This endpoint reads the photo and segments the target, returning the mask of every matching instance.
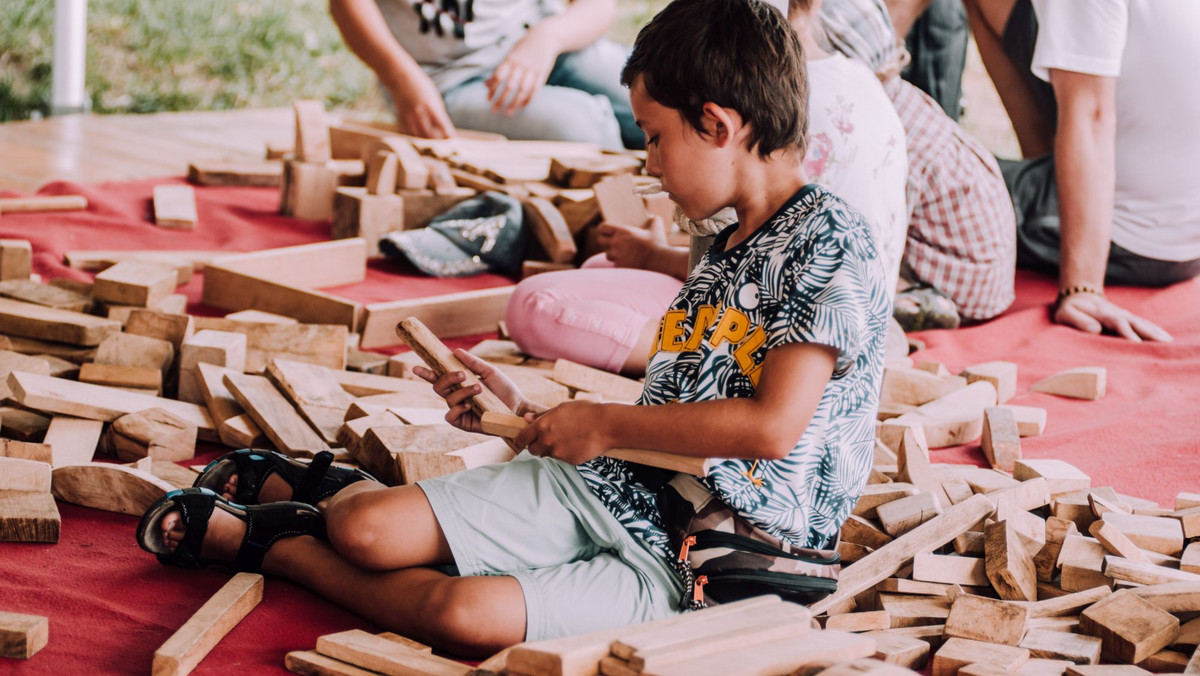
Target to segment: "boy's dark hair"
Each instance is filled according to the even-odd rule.
[[[673,0],[640,31],[621,75],[621,83],[629,87],[639,76],[648,95],[661,105],[677,110],[702,135],[702,106],[706,101],[737,111],[751,127],[747,147],[765,157],[782,148],[794,148],[803,156],[806,147],[808,89],[803,51],[797,35],[777,10],[760,0]]]

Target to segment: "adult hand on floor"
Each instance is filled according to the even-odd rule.
[[[417,72],[388,88],[396,104],[398,129],[401,133],[422,138],[441,139],[453,137],[458,133],[446,110],[443,98],[430,78],[422,72]]]
[[[415,364],[412,369],[414,374],[432,384],[435,393],[445,399],[449,409],[445,417],[447,422],[465,431],[479,433],[483,431],[479,416],[472,410],[471,397],[481,393],[485,386],[517,415],[541,412],[543,408],[529,401],[510,378],[491,364],[462,349],[456,349],[453,354],[479,378],[482,384],[462,385],[467,375],[461,371],[448,372],[439,378],[431,369]]]
[[[1097,334],[1104,330],[1108,330],[1131,341],[1140,342],[1144,339],[1166,342],[1174,340],[1169,333],[1155,324],[1124,309],[1113,303],[1103,295],[1092,293],[1075,293],[1062,299],[1054,311],[1054,321],[1089,333]]]
[[[650,269],[650,261],[660,248],[667,246],[664,226],[661,219],[656,216],[650,218],[648,227],[642,228],[606,223],[599,224],[597,244],[606,252],[606,256],[616,267],[646,269]]]
[[[488,89],[488,99],[492,104],[492,112],[503,112],[510,116],[527,105],[540,88],[546,83],[559,52],[552,37],[534,26],[518,41],[485,83]]]
[[[608,438],[603,432],[604,426],[598,422],[602,416],[603,405],[595,402],[579,401],[569,401],[558,405],[537,417],[513,440],[518,448],[526,448],[534,455],[555,458],[574,465],[589,461],[601,455],[612,447]]]

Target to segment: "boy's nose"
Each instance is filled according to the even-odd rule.
[[[647,174],[656,178],[661,178],[661,174],[659,168],[656,153],[652,151],[648,151],[647,153],[645,165],[645,170]]]

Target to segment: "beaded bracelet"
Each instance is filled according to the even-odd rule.
[[[1081,293],[1087,293],[1097,295],[1101,297],[1105,297],[1104,291],[1090,284],[1083,283],[1073,285],[1060,289],[1055,302],[1055,307],[1058,307],[1067,297]]]

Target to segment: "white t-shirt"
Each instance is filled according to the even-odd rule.
[[[564,3],[554,0],[375,0],[387,24],[399,44],[414,58],[443,94],[473,77],[490,75],[529,27],[562,10]]]
[[[1036,76],[1048,81],[1050,68],[1116,78],[1115,196],[1111,241],[1141,256],[1171,261],[1200,259],[1200,28],[1200,3],[1196,0],[1032,0],[1040,26],[1031,68]]]
[[[906,239],[908,209],[906,205],[907,158],[904,128],[879,80],[862,64],[838,54],[807,62],[809,89],[809,115],[808,146],[803,166],[810,179],[825,187],[862,213],[871,227],[884,262],[889,288],[895,288]]]

